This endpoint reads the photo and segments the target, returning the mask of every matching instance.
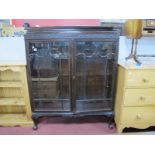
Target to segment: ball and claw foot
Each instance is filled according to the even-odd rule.
[[[109,123],[108,126],[108,128],[112,130],[113,129],[115,128],[115,124],[113,123]]]
[[[33,130],[37,130],[38,128],[37,124],[36,126],[35,124],[33,127]]]

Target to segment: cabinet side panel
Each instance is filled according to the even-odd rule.
[[[115,108],[115,120],[116,124],[119,124],[120,123],[121,115],[121,111],[123,103],[124,96],[125,80],[125,73],[126,75],[125,69],[120,66],[118,66],[118,71],[117,86],[116,93]]]

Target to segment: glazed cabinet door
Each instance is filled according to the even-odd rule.
[[[77,112],[83,112],[102,111],[106,111],[112,110],[113,106],[113,94],[114,86],[115,72],[117,58],[116,53],[116,46],[115,42],[110,40],[96,39],[83,39],[74,41],[74,49],[75,51],[74,56],[73,81],[73,87],[74,85],[73,91],[75,88],[74,96],[75,104],[75,108]]]
[[[29,70],[30,70],[31,91],[33,107],[33,111],[44,111],[42,112],[49,111],[53,112],[64,111],[70,111],[71,109],[71,104],[70,97],[71,99],[70,82],[71,63],[70,42],[67,40],[33,40],[28,42],[29,60],[30,66]]]

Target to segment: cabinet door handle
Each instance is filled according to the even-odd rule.
[[[73,79],[75,79],[77,77],[73,75],[72,78]]]

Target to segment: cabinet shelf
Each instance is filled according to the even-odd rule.
[[[0,98],[0,106],[24,106],[25,105],[24,100],[23,98]]]
[[[112,73],[105,73],[101,74],[86,74],[86,76],[103,76],[112,75]],[[84,74],[76,74],[76,76],[84,76]]]
[[[32,120],[28,120],[27,116],[25,115],[27,114],[0,114],[0,125],[3,126],[19,126],[17,125],[24,126],[32,126],[33,124]]]
[[[16,88],[21,87],[22,87],[22,83],[20,82],[16,82],[8,81],[10,82],[7,81],[3,82],[5,81],[1,82],[0,83],[0,87],[18,87]]]
[[[44,82],[49,81],[55,81],[53,82],[57,81],[58,77],[54,77],[50,78],[32,78],[33,83],[34,82],[41,81],[46,81]]]

